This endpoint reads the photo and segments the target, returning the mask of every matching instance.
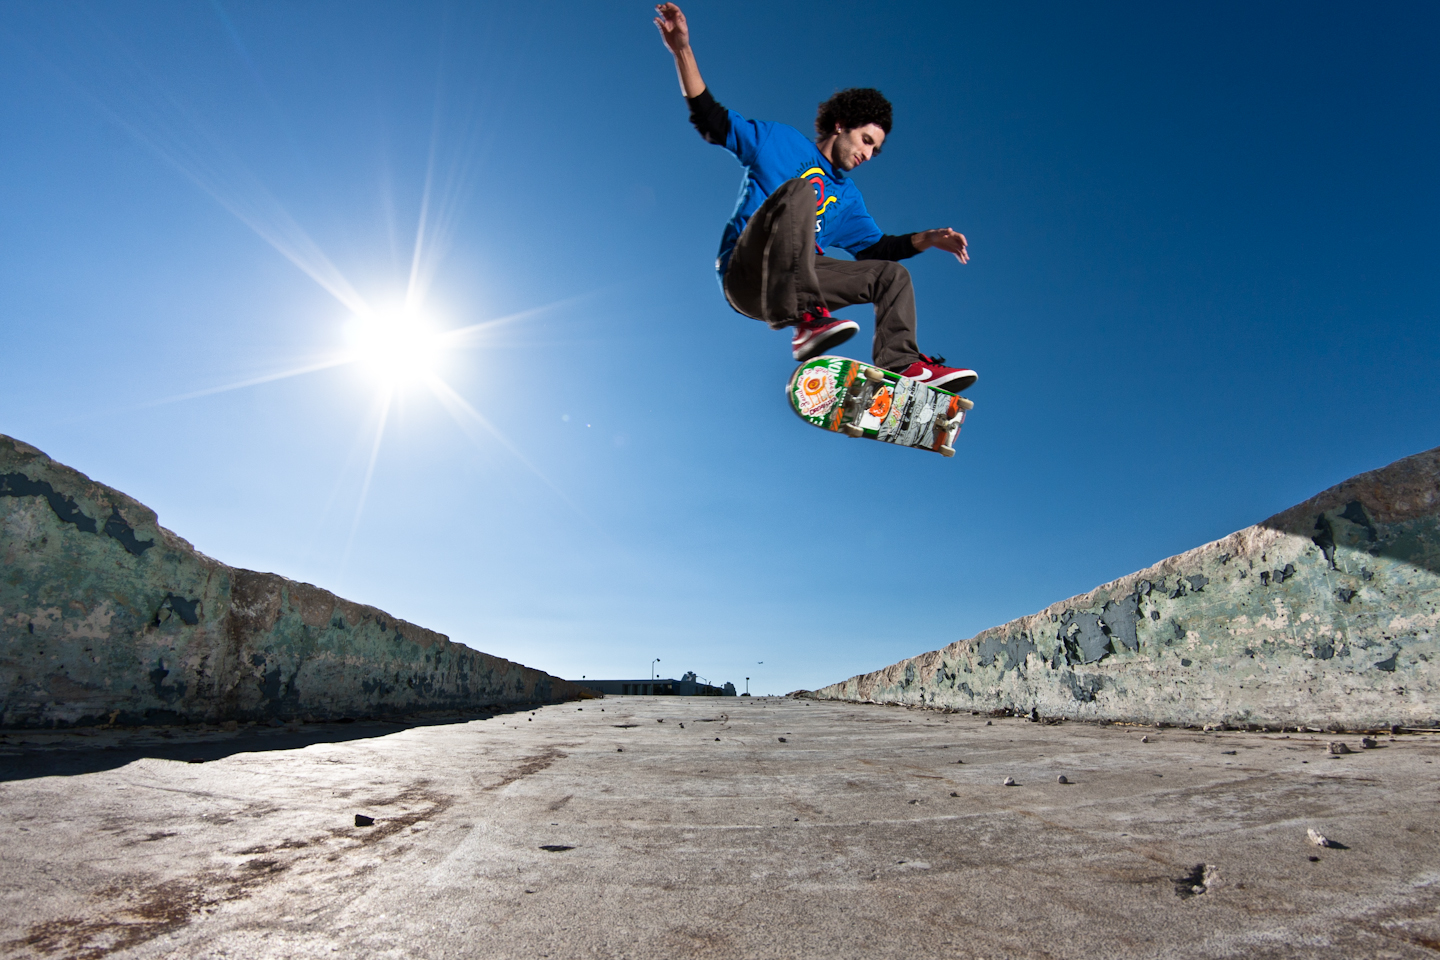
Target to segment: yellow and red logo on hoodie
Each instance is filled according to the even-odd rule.
[[[816,214],[817,220],[822,217],[830,204],[836,202],[838,198],[832,195],[827,195],[824,171],[818,167],[811,167],[803,172],[801,176],[809,181],[816,191],[817,199]]]

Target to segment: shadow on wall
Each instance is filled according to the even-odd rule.
[[[1343,573],[1363,565],[1365,556],[1405,564],[1434,576],[1440,575],[1440,448],[1435,448],[1349,479],[1263,522],[1258,526],[1310,541],[1319,551],[1326,568]]]
[[[241,726],[236,731],[200,726],[167,727],[95,728],[62,731],[24,730],[0,732],[0,783],[44,777],[82,775],[116,769],[145,758],[180,763],[203,763],[221,760],[237,754],[297,750],[316,744],[338,743],[389,736],[415,727],[470,723],[530,713],[526,707],[451,717],[326,722],[299,725],[263,726]]]

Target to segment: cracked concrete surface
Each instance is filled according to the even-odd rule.
[[[1440,740],[1430,734],[1387,736],[1363,750],[1358,736],[1244,733],[1032,722],[884,706],[796,699],[622,698],[563,704],[448,725],[320,724],[227,732],[186,728],[64,732],[12,731],[0,739],[1,955],[8,957],[797,957],[1433,957],[1440,948]],[[1313,827],[1345,848],[1318,848],[1305,839]],[[1341,738],[1356,752],[1333,757],[1326,746]],[[374,827],[355,827],[356,813],[376,818]]]

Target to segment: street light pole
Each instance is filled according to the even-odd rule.
[[[749,692],[748,686],[750,678],[746,676],[745,681],[746,679],[746,691],[745,691],[748,696]]]
[[[654,680],[657,675],[655,671],[655,664],[660,662],[660,658],[655,658],[652,662],[652,680]]]

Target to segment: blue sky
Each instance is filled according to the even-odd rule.
[[[872,214],[891,233],[950,225],[968,234],[970,265],[933,251],[914,259],[922,348],[981,372],[954,460],[825,434],[801,423],[783,403],[789,339],[728,311],[711,267],[741,176],[736,162],[690,129],[671,65],[642,4],[193,3],[9,4],[0,13],[0,429],[157,509],[162,523],[217,559],[318,584],[495,653],[566,676],[644,677],[650,663],[772,693],[825,684],[970,635],[1259,520],[1345,478],[1440,443],[1437,148],[1440,144],[1440,16],[1430,4],[830,4],[824,8],[740,2],[685,3],[701,68],[717,98],[743,114],[809,128],[815,104],[842,86],[875,85],[895,102],[896,126],[882,157],[856,173]],[[426,313],[444,330],[492,322],[439,360],[448,402],[418,382],[395,389],[380,432],[383,387],[375,371],[351,364],[213,393],[340,356],[354,306],[398,304],[408,288],[418,235]],[[867,351],[869,307],[856,309],[863,333],[839,352]]]

